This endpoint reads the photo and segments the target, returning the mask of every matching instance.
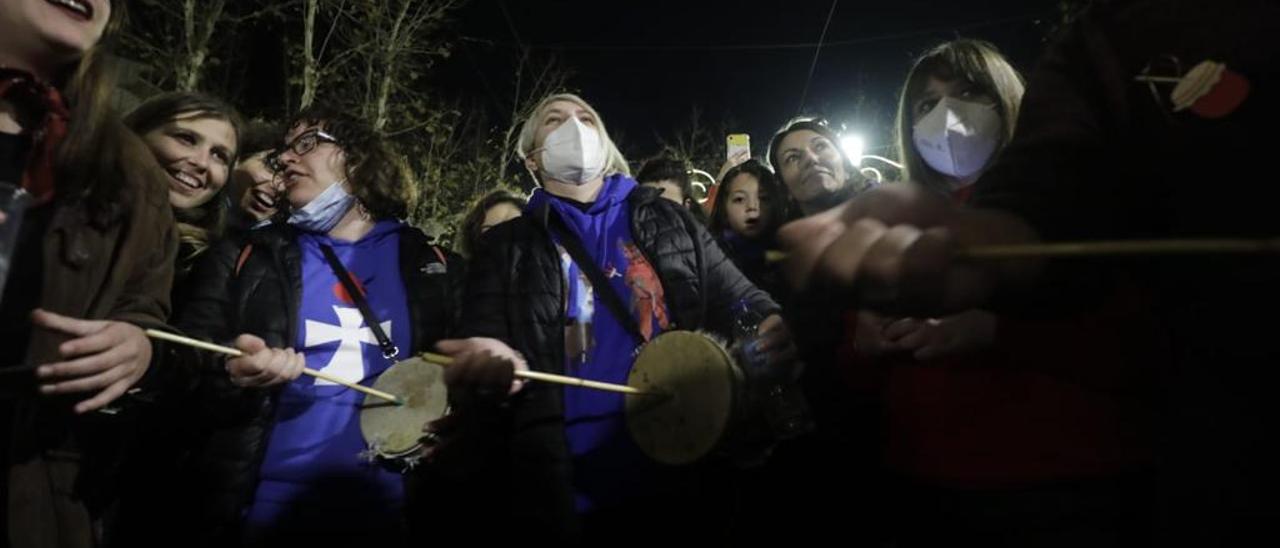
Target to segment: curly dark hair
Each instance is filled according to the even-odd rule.
[[[405,160],[381,134],[365,121],[335,108],[324,106],[312,106],[297,114],[285,126],[287,132],[299,126],[319,126],[335,137],[346,158],[347,179],[358,202],[376,220],[405,219],[416,203],[418,190]]]

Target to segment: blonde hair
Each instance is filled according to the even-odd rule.
[[[531,111],[522,126],[517,144],[516,155],[523,160],[528,160],[528,155],[534,148],[534,142],[539,120],[551,103],[558,101],[567,101],[578,105],[591,114],[596,121],[596,127],[599,131],[606,154],[606,164],[604,176],[620,173],[630,177],[631,173],[628,163],[609,136],[603,120],[597,111],[579,96],[569,93],[557,93],[548,96],[540,101]],[[536,173],[532,173],[536,180],[538,176]]]

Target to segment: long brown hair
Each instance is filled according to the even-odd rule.
[[[55,159],[58,193],[74,200],[83,200],[94,222],[103,225],[125,214],[134,202],[129,193],[133,191],[120,184],[120,180],[103,174],[118,174],[122,176],[123,149],[120,145],[121,135],[128,132],[121,123],[112,105],[112,96],[116,87],[117,73],[110,53],[126,13],[125,1],[111,0],[111,15],[101,38],[76,64],[68,66],[55,84],[59,87],[67,101],[70,113],[68,134],[58,148]]]
[[[985,41],[969,39],[959,39],[938,45],[919,57],[913,65],[899,99],[896,125],[898,153],[903,163],[903,179],[918,182],[930,188],[944,191],[948,188],[942,175],[926,165],[913,143],[914,104],[926,87],[930,77],[944,81],[962,81],[974,85],[975,91],[995,98],[997,112],[1003,121],[1000,146],[987,164],[991,163],[1012,137],[1017,120],[1024,87],[1023,79],[993,45]]]
[[[199,92],[171,92],[154,96],[138,106],[124,118],[125,125],[140,137],[151,131],[179,118],[185,117],[221,120],[230,125],[236,138],[237,151],[243,124],[239,114],[233,107],[218,98]],[[226,184],[209,200],[200,206],[186,209],[173,209],[180,241],[191,248],[191,253],[182,260],[189,263],[222,234],[228,207]],[[229,180],[236,161],[236,150],[227,165]]]

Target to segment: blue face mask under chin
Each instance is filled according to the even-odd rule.
[[[311,232],[327,233],[334,227],[356,202],[355,197],[348,193],[344,188],[343,182],[339,181],[332,184],[325,190],[300,209],[294,210],[288,219],[288,223],[299,229]]]

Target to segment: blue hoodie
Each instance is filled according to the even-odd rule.
[[[535,214],[548,207],[562,219],[610,281],[612,288],[635,316],[645,342],[660,333],[670,325],[663,290],[655,271],[633,242],[628,195],[638,187],[634,180],[620,174],[607,177],[598,198],[591,204],[580,204],[539,190],[532,196],[525,212]],[[646,459],[632,441],[626,428],[623,395],[572,387],[564,388],[564,408],[569,449],[573,459],[575,499],[579,513],[610,506],[659,490],[662,484],[659,466]],[[591,284],[563,248],[559,247],[568,292],[566,307],[566,374],[602,381],[625,384],[634,361],[634,352],[640,343],[595,295]]]
[[[279,396],[276,417],[260,473],[261,480],[246,518],[248,530],[305,528],[309,535],[322,532],[385,531],[398,526],[404,496],[402,476],[360,457],[367,448],[360,429],[359,410],[365,396],[350,389],[304,375],[283,387]],[[304,353],[307,367],[369,385],[392,364],[383,354],[353,300],[346,294],[318,246],[328,244],[362,289],[377,319],[399,349],[412,352],[407,297],[400,274],[399,243],[403,223],[382,220],[367,234],[356,242],[334,240],[323,234],[301,232],[297,238],[302,256],[302,291],[295,348]],[[311,522],[304,516],[328,516]]]

